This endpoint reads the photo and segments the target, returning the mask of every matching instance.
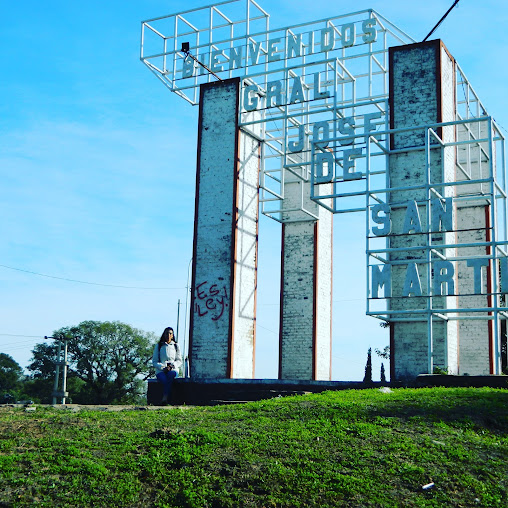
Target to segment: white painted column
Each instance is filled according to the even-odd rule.
[[[191,377],[198,379],[252,378],[254,374],[256,293],[257,275],[258,199],[258,185],[260,161],[260,141],[239,130],[238,118],[240,79],[222,81],[201,85],[198,142],[194,243],[189,347]]]
[[[499,366],[494,364],[494,320],[477,319],[460,321],[459,330],[460,343],[459,354],[459,374],[486,375],[499,373]],[[458,242],[471,244],[491,241],[491,206],[490,199],[484,195],[491,184],[460,185],[457,190],[457,195],[478,195],[477,199],[460,202],[457,207]],[[458,274],[459,304],[462,309],[491,307],[499,297],[487,294],[492,292],[492,261],[486,266],[474,268],[465,261],[458,261]],[[489,163],[487,155],[489,151],[488,142],[481,143],[483,152],[477,147],[471,150],[467,146],[459,146],[457,150],[457,158],[462,167],[468,168],[469,174],[465,174],[461,171],[457,171],[457,180],[462,181],[468,179],[476,180],[490,177]],[[484,259],[492,253],[490,247],[472,245],[459,249],[459,255]],[[488,124],[486,121],[467,126],[478,139],[488,138]],[[466,132],[466,127],[461,125],[457,128],[458,140],[470,140],[470,133]],[[479,272],[480,288],[475,287],[475,272]],[[487,312],[475,314],[483,318],[487,317]]]

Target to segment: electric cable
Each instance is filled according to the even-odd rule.
[[[441,24],[451,11],[458,3],[461,0],[456,0],[453,4],[443,16],[429,33],[423,40],[422,42],[425,42],[432,34]]]
[[[31,335],[13,334],[7,333],[0,333],[0,336],[20,337],[35,338],[41,338],[40,334],[39,336],[38,334],[37,336]]]
[[[0,267],[12,270],[49,278],[82,284],[98,286],[128,289],[155,290],[178,290],[185,289],[185,287],[152,287],[134,286],[120,285],[100,283],[85,281],[74,279],[50,275],[19,268],[14,267],[2,264],[0,264]]]
[[[277,334],[280,333],[275,331],[258,324],[255,325],[260,328],[270,332],[274,334],[279,335]]]
[[[508,130],[502,125],[498,122],[497,122],[495,118],[493,118],[494,121],[496,125],[497,125],[504,131],[508,134]]]

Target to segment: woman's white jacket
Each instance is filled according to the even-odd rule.
[[[182,364],[182,359],[179,346],[176,342],[172,341],[172,342],[162,345],[159,351],[159,343],[155,344],[153,353],[152,362],[154,369],[155,367],[156,374],[161,373],[166,366],[169,362],[175,364],[173,370],[179,371],[179,369]]]

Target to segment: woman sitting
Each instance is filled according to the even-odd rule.
[[[173,328],[167,327],[162,334],[159,342],[155,345],[153,354],[152,363],[156,372],[156,378],[163,386],[163,397],[161,401],[163,405],[167,404],[171,397],[171,389],[173,380],[178,376],[179,369],[182,363],[182,359],[179,347],[175,340]]]

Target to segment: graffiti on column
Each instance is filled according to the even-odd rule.
[[[200,317],[210,314],[213,321],[217,321],[224,315],[224,311],[228,304],[228,294],[226,286],[219,287],[216,283],[209,285],[208,281],[204,281],[197,285],[195,289],[195,314]]]

